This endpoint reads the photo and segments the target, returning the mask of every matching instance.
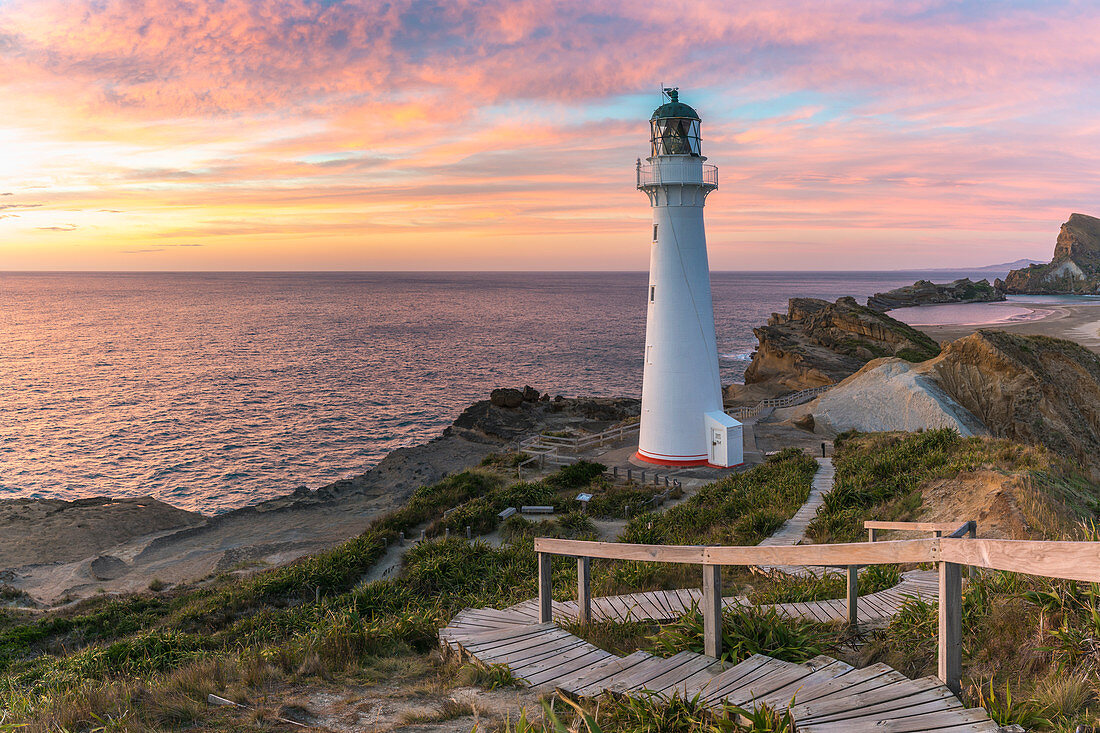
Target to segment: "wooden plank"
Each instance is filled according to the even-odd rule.
[[[962,658],[961,637],[961,618],[962,606],[961,583],[961,566],[952,562],[941,562],[939,566],[940,574],[938,625],[938,676],[949,689],[957,695],[961,692]],[[960,540],[966,542],[975,542],[978,540]]]
[[[606,660],[615,655],[591,645],[587,645],[583,652],[575,651],[559,659],[545,662],[541,668],[533,672],[528,671],[523,674],[524,679],[533,687],[548,684],[552,684],[589,668]]]
[[[590,561],[588,557],[577,557],[578,571],[578,587],[577,612],[576,617],[581,623],[586,624],[591,623],[591,584]]]
[[[638,651],[626,657],[610,660],[603,664],[595,666],[589,670],[576,676],[571,680],[559,684],[559,688],[569,693],[584,697],[595,696],[601,694],[604,688],[601,683],[613,676],[626,671],[653,656],[643,651]]]
[[[489,657],[497,659],[507,655],[527,650],[532,650],[552,644],[558,644],[569,639],[572,635],[559,629],[554,628],[538,633],[516,638],[510,638],[462,645],[466,651],[483,660]]]
[[[664,615],[661,620],[670,620],[677,617],[677,613],[673,611],[673,606],[669,599],[669,592],[663,591],[654,591],[652,594],[654,602],[662,611]]]
[[[1100,546],[1094,542],[1030,541],[1018,540],[964,539],[943,538],[941,542],[941,559],[951,563],[1051,577],[1100,583]]]
[[[854,543],[827,545],[815,545],[730,547],[707,547],[703,549],[704,562],[721,565],[808,566],[834,566],[929,562],[937,559],[938,540],[923,539],[869,543]]]
[[[552,621],[552,593],[551,562],[552,558],[551,554],[538,553],[538,587],[539,615],[538,619],[540,623],[548,623]]]
[[[881,679],[890,673],[899,674],[886,665],[879,663],[861,669],[853,670],[842,676],[818,682],[809,683],[799,688],[793,697],[795,704],[803,704],[822,698],[842,694],[851,689],[867,689],[884,684]],[[777,699],[769,697],[763,701],[786,706],[792,703],[790,699]],[[777,691],[776,696],[784,691]]]
[[[682,662],[678,659],[671,660],[658,657],[652,657],[629,670],[616,675],[604,681],[603,685],[606,690],[617,692],[624,692],[635,689],[640,685],[662,673],[674,668]]]
[[[722,640],[722,606],[721,583],[721,567],[714,565],[705,565],[703,569],[703,600],[701,606],[704,629],[704,654],[718,660],[721,656]]]
[[[689,657],[687,663],[675,669],[648,681],[645,689],[658,693],[662,692],[705,670],[720,668],[720,662],[710,657],[692,653],[693,656]]]
[[[765,656],[765,662],[748,673],[733,681],[727,681],[723,680],[709,689],[705,696],[708,701],[717,702],[725,699],[732,694],[736,694],[740,691],[747,688],[763,677],[774,674],[778,671],[802,669],[797,665]]]
[[[809,677],[814,671],[801,665],[793,665],[792,669],[776,669],[751,681],[747,684],[724,694],[724,700],[733,705],[744,706],[749,704],[755,699],[764,697],[771,693],[795,683],[800,682]]]
[[[786,565],[834,566],[929,562],[938,560],[939,541],[933,539],[827,545],[763,546],[730,546],[722,547],[655,545],[599,542],[545,538],[535,538],[535,551],[545,554],[595,557],[611,559],[693,564],[781,566]]]
[[[880,685],[855,693],[832,696],[792,707],[790,712],[799,721],[813,722],[820,719],[829,718],[850,711],[858,711],[866,707],[905,699],[922,692],[943,686],[937,680],[930,678],[915,680],[904,679],[896,683],[890,683],[898,678],[882,678]]]
[[[842,721],[831,723],[810,724],[805,726],[799,725],[799,731],[805,733],[916,733],[960,733],[964,731],[997,731],[996,725],[991,723],[985,710],[977,708],[926,714],[896,719],[868,719],[860,721]],[[976,723],[981,727],[967,727]]]
[[[846,569],[846,617],[848,625],[854,627],[858,625],[858,576],[859,566],[855,565],[849,565]]]
[[[872,530],[929,531],[933,532],[937,531],[950,533],[962,528],[969,529],[969,522],[965,521],[941,522],[904,522],[882,521],[864,521],[864,529]]]
[[[871,718],[878,720],[885,718],[896,719],[937,712],[964,709],[963,705],[947,688],[942,688],[926,691],[900,700],[874,705],[808,722],[833,722],[841,720],[852,723],[856,723]]]
[[[563,655],[585,649],[585,641],[578,639],[574,641],[557,646],[548,646],[541,649],[532,651],[521,659],[518,653],[515,660],[510,658],[505,662],[496,662],[506,664],[517,678],[522,678],[530,668],[541,663],[560,659]],[[488,661],[488,657],[480,661]]]
[[[832,680],[844,676],[852,671],[851,666],[840,662],[837,662],[812,671],[805,677],[790,681],[786,684],[782,684],[769,692],[754,696],[752,704],[757,705],[766,702],[773,707],[781,709],[793,704],[794,700],[798,697],[803,689],[821,682]]]
[[[691,564],[703,564],[702,546],[647,545],[641,544],[598,542],[547,538],[539,537],[534,540],[536,551],[550,554],[593,557],[622,560],[649,561]]]

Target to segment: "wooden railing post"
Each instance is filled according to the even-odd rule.
[[[855,565],[847,565],[847,610],[848,624],[852,627],[858,626],[858,576],[859,566]]]
[[[868,528],[869,536],[869,542],[875,542],[877,539],[877,528]]]
[[[721,658],[722,646],[722,602],[721,579],[721,565],[703,565],[703,586],[702,611],[704,626],[704,654],[717,659]]]
[[[961,628],[962,595],[961,590],[961,566],[955,563],[939,562],[939,617],[938,640],[938,676],[950,690],[957,695],[961,692],[960,680],[962,667]]]
[[[552,555],[539,552],[538,556],[539,612],[539,623],[548,623],[552,622],[551,565]]]
[[[977,527],[976,521],[970,519],[969,524],[968,539],[976,539]],[[973,580],[977,578],[977,574],[978,568],[975,566],[969,566],[968,569],[969,578]]]
[[[577,557],[578,569],[578,620],[583,624],[587,624],[591,622],[591,591],[590,568],[590,559],[586,556]]]

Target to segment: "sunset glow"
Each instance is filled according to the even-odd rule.
[[[1100,7],[1087,3],[843,2],[780,0],[771,3],[473,2],[290,0],[0,0],[0,270],[181,270],[646,269],[649,213],[645,197],[634,189],[634,160],[647,151],[648,120],[663,84],[675,84],[703,119],[703,151],[720,169],[721,189],[707,201],[711,262],[713,269],[878,269],[975,265],[1049,256],[1058,227],[1072,211],[1100,214],[1100,47]]]

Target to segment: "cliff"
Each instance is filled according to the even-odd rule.
[[[898,308],[938,304],[1004,301],[1007,297],[996,289],[985,279],[975,282],[966,277],[949,283],[939,284],[920,279],[911,286],[906,286],[882,293],[877,293],[868,299],[867,306],[873,310],[883,312]]]
[[[1056,452],[1070,457],[1097,473],[1100,468],[1100,356],[1071,341],[1041,336],[1026,336],[997,331],[982,330],[948,344],[940,356],[921,366],[922,371],[934,376],[947,393],[985,424],[995,436],[1046,446]]]
[[[1026,268],[1011,271],[1003,282],[998,280],[995,284],[998,289],[1011,294],[1100,293],[1100,219],[1074,212],[1062,226],[1057,239],[1052,259],[1049,264],[1032,265]]]
[[[759,345],[745,374],[745,384],[769,383],[793,390],[836,383],[857,371],[872,359],[894,356],[913,362],[923,361],[940,353],[938,344],[925,334],[884,314],[860,305],[852,297],[843,297],[834,302],[808,298],[790,298],[787,314],[773,314],[765,326],[754,329]]]

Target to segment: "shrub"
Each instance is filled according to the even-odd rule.
[[[782,617],[774,608],[760,608],[753,606],[735,606],[724,610],[722,629],[722,659],[735,663],[755,654],[762,654],[796,663],[802,662],[836,648],[841,636],[840,625],[818,623],[799,618]],[[664,626],[651,639],[654,649],[667,656],[686,650],[703,653],[703,621],[701,613],[694,609],[674,623]]]

